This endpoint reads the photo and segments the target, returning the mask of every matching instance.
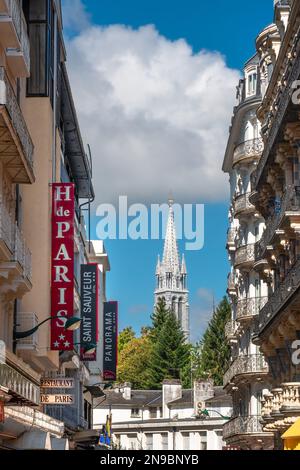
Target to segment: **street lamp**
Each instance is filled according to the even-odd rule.
[[[200,411],[199,418],[204,417],[202,418],[210,417],[210,412],[213,412],[219,415],[222,419],[226,420],[230,420],[231,418],[232,417],[225,416],[218,412],[218,411],[211,409],[204,409]]]
[[[64,329],[68,331],[73,331],[77,330],[80,326],[82,320],[80,318],[74,317],[68,318],[60,316],[52,316],[54,317],[49,317],[30,330],[19,332],[14,331],[14,343],[18,340],[26,338],[32,335],[45,323],[51,320],[58,319],[63,319],[67,320],[65,322]]]
[[[80,343],[74,343],[74,347],[75,345],[79,345],[82,346],[83,352],[85,354],[86,354],[90,355],[95,353],[96,351],[97,345],[93,343],[82,343],[78,342]]]

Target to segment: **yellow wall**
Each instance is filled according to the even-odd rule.
[[[32,254],[32,263],[33,287],[30,293],[26,294],[22,301],[22,312],[32,312],[38,315],[40,322],[51,315],[51,294],[50,290],[51,280],[51,195],[52,169],[52,109],[49,98],[27,98],[24,102],[24,115],[35,147],[34,160],[34,170],[37,181],[32,185],[22,187],[23,208],[23,230],[29,248]],[[44,360],[47,367],[52,364],[47,364],[47,357],[52,362],[54,369],[58,364],[58,353],[44,350],[50,346],[50,322],[42,326],[39,331],[40,356],[46,356]]]

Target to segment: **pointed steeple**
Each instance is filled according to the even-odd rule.
[[[179,270],[179,259],[177,242],[173,206],[174,203],[173,199],[169,199],[169,213],[166,234],[164,248],[163,259],[162,263],[166,269],[170,269],[170,272],[174,272],[175,270]]]
[[[158,259],[156,269],[156,275],[159,275],[160,273],[160,269],[161,265],[160,260],[160,255],[158,255]]]
[[[181,270],[181,274],[187,275],[185,274],[187,274],[187,270],[185,261],[185,257],[183,253],[182,257]]]

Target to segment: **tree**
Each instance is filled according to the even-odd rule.
[[[164,298],[159,298],[158,302],[155,308],[154,312],[151,317],[152,323],[152,331],[154,335],[158,333],[161,329],[165,322],[169,313],[170,313],[166,306],[166,303]]]
[[[135,338],[135,333],[132,328],[133,327],[127,327],[119,333],[118,340],[118,353],[120,354],[126,345],[131,342],[131,340]]]
[[[200,342],[196,347],[193,353],[195,372],[194,376],[198,378],[208,379],[209,378],[213,380],[215,385],[222,385],[224,373],[227,369],[230,357],[230,349],[225,336],[225,324],[230,320],[231,314],[230,304],[225,296],[213,314],[213,316]]]
[[[181,378],[183,370],[187,367],[190,362],[190,347],[186,342],[184,333],[183,333],[179,323],[175,317],[175,315],[166,308],[165,304],[161,303],[158,306],[153,319],[153,323],[156,322],[156,326],[154,326],[152,338],[153,346],[151,362],[150,366],[152,370],[152,387],[159,390],[164,379],[173,378]]]
[[[147,389],[151,388],[151,370],[149,366],[151,354],[152,354],[152,341],[150,335],[147,333],[138,338],[132,337],[131,340],[126,343],[119,354],[117,373],[117,380],[120,382],[130,382],[135,389]]]

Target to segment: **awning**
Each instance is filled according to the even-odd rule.
[[[62,451],[69,450],[69,440],[64,438],[59,439],[54,437],[51,437],[51,449],[54,450],[60,450]]]
[[[45,433],[41,431],[27,431],[20,437],[14,440],[9,442],[9,447],[13,449],[32,450],[51,450],[51,442],[50,433]]]
[[[296,438],[300,438],[300,419],[298,419],[281,437],[283,438],[281,439]]]
[[[65,155],[67,158],[70,165],[72,175],[74,179],[79,198],[90,198],[94,196],[94,190],[91,182],[92,172],[91,163],[86,154],[82,140],[79,125],[75,108],[68,76],[65,64],[62,64],[62,105],[61,110],[63,122],[63,129],[65,144]]]

